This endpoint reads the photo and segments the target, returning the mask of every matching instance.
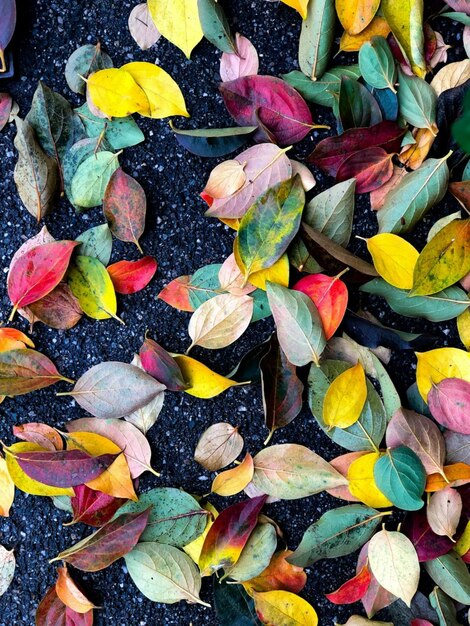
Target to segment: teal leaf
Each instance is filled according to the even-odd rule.
[[[76,240],[82,243],[78,249],[78,253],[82,256],[95,257],[106,267],[109,263],[112,251],[112,234],[107,224],[102,224],[84,231]]]
[[[99,42],[97,45],[87,44],[80,47],[74,51],[67,61],[65,69],[65,76],[68,86],[74,93],[85,94],[86,88],[86,84],[83,78],[87,78],[90,74],[99,70],[113,68],[113,62],[109,56],[101,50]]]
[[[117,150],[136,145],[144,141],[145,137],[132,116],[120,118],[107,119],[99,118],[92,114],[86,103],[74,111],[81,121],[89,138],[99,138],[103,133],[104,146],[106,149]]]
[[[217,615],[219,626],[261,626],[261,623],[257,617],[253,599],[247,593],[242,585],[232,584],[227,583],[214,577],[213,589],[215,610]]]
[[[426,482],[426,473],[423,465],[416,453],[403,445],[393,449],[388,449],[386,454],[379,459],[374,466],[374,481],[379,489],[394,505],[403,510],[412,511],[418,510],[424,506],[422,498]]]
[[[196,309],[202,304],[211,298],[222,293],[218,276],[222,264],[211,264],[198,269],[192,276],[189,285],[189,301],[194,310]]]
[[[236,48],[227,18],[221,5],[215,0],[197,0],[198,12],[201,25],[205,37],[217,48],[223,52],[232,53],[236,53]]]
[[[436,294],[425,296],[416,296],[410,297],[408,291],[396,288],[380,278],[376,278],[361,286],[360,291],[384,297],[394,312],[407,317],[428,319],[433,322],[439,322],[453,319],[465,311],[470,304],[466,293],[461,289],[455,286],[450,287]]]
[[[364,43],[359,50],[359,67],[364,80],[373,87],[379,89],[389,89],[394,93],[397,73],[394,59],[389,46],[385,38],[378,36],[373,36],[370,41]]]
[[[466,565],[459,555],[452,550],[451,552],[424,563],[425,569],[434,582],[449,596],[456,601],[466,605],[470,605],[470,574]]]
[[[193,154],[204,157],[218,157],[227,155],[243,146],[250,138],[256,130],[257,126],[225,128],[217,128],[186,130],[177,129],[170,121],[170,126],[175,135],[176,139],[180,145]]]
[[[336,558],[347,555],[359,549],[371,538],[381,519],[384,514],[370,507],[360,504],[354,504],[329,510],[325,513],[307,529],[299,545],[292,555],[287,558],[288,563],[301,567],[307,567],[324,558]]]
[[[358,64],[341,67],[333,67],[326,71],[321,77],[316,80],[312,80],[302,72],[296,70],[280,76],[293,87],[309,102],[330,107],[334,107],[338,101],[342,76],[346,76],[352,79],[357,79],[361,76]]]
[[[409,124],[418,128],[427,128],[433,132],[437,132],[435,127],[437,102],[437,95],[433,88],[423,79],[416,76],[409,76],[400,71],[399,76],[398,101],[401,115]]]

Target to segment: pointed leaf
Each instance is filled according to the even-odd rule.
[[[458,378],[470,382],[470,354],[460,349],[449,347],[445,347],[421,353],[416,353],[418,361],[416,373],[416,378],[419,392],[422,398],[427,402],[428,394],[434,386],[438,384],[445,379],[452,378]]]
[[[223,52],[230,53],[235,52],[235,45],[227,18],[220,4],[215,0],[198,0],[198,9],[199,17],[204,35],[213,45]]]
[[[254,472],[254,465],[252,456],[248,453],[247,453],[243,461],[232,469],[226,470],[217,475],[212,483],[211,491],[217,494],[225,497],[234,495],[242,491],[252,481]]]
[[[363,410],[367,397],[367,389],[364,369],[360,363],[357,364],[338,375],[331,384],[325,396],[323,404],[323,420],[328,427],[335,427],[346,428],[357,422]]]
[[[86,315],[95,319],[108,319],[112,317],[116,318],[117,305],[116,296],[113,284],[107,271],[103,264],[96,258],[83,256],[76,256],[69,269],[67,275],[67,282],[74,296],[77,298],[81,308]]]
[[[355,576],[341,585],[341,587],[332,593],[326,594],[326,598],[331,602],[335,604],[348,604],[353,603],[359,600],[364,596],[368,589],[371,581],[371,576],[367,564],[362,567],[362,568]]]
[[[425,470],[419,458],[411,449],[404,446],[400,446],[391,450],[387,450],[386,454],[377,461],[374,467],[374,478],[377,485],[384,495],[399,508],[406,510],[416,510],[421,508],[424,504],[421,498],[424,491],[426,480]]]
[[[431,528],[427,519],[427,511],[424,509],[414,512],[406,516],[402,529],[404,533],[412,542],[416,550],[420,562],[431,560],[449,552],[453,548],[454,544],[448,537],[436,535]]]
[[[0,352],[0,395],[6,395],[13,396],[20,395],[55,384],[61,380],[68,380],[58,372],[54,364],[44,355],[32,349],[15,349],[4,352]]]
[[[266,626],[317,626],[318,622],[318,617],[314,608],[304,599],[290,592],[281,590],[279,591],[271,591],[260,593],[254,592],[254,598],[257,615]]]
[[[363,193],[370,192],[382,186],[390,179],[393,174],[393,165],[392,160],[393,154],[389,154],[382,148],[378,147],[358,151],[347,158],[340,166],[337,173],[337,180],[342,181],[355,178],[356,182],[356,193]]]
[[[91,228],[82,233],[76,240],[80,245],[78,252],[81,256],[95,257],[106,267],[109,263],[112,251],[112,238],[110,230],[107,224],[101,224],[101,225]]]
[[[82,46],[75,50],[69,58],[65,68],[65,78],[70,89],[75,93],[85,94],[86,88],[86,84],[84,80],[91,74],[101,69],[105,69],[113,67],[113,63],[110,57],[106,53],[101,50],[101,44],[97,43],[96,45],[88,44]]]
[[[68,626],[68,624],[73,624],[73,626],[93,626],[93,609],[82,614],[78,613],[65,605],[60,599],[54,585],[48,591],[40,603],[36,611],[35,622],[36,626],[48,626],[55,624]]]
[[[157,263],[155,259],[149,255],[137,261],[127,261],[123,260],[112,264],[106,268],[110,276],[116,292],[122,294],[130,294],[135,293],[145,288],[152,279],[157,269]]]
[[[82,209],[90,208],[101,205],[110,179],[112,175],[119,167],[118,156],[112,152],[106,151],[100,151],[87,157],[78,167],[75,172],[71,181],[70,193],[72,198],[73,204]]]
[[[314,81],[322,76],[327,68],[334,37],[335,19],[335,6],[333,0],[310,0],[308,5],[307,16],[303,21],[299,43],[299,64],[303,73]]]
[[[135,243],[140,251],[139,239],[142,235],[145,227],[146,203],[146,199],[145,192],[137,181],[130,176],[126,174],[119,168],[112,175],[106,188],[103,201],[103,207],[104,213],[112,233],[120,240]]]
[[[446,487],[432,495],[429,501],[427,509],[427,520],[433,532],[440,536],[446,536],[451,538],[455,535],[460,519],[462,511],[462,498],[458,491],[450,487]]]
[[[396,71],[395,62],[385,37],[375,36],[362,45],[359,52],[359,66],[365,81],[370,85],[378,89],[390,89],[395,92]]]
[[[71,577],[66,567],[61,567],[57,569],[58,577],[55,587],[55,591],[60,599],[67,607],[80,614],[85,614],[97,607],[83,594]]]
[[[174,358],[156,342],[147,337],[141,347],[139,352],[142,368],[155,379],[163,384],[168,390],[175,391],[184,390],[187,386],[184,380],[180,369]]]
[[[224,575],[238,582],[246,581],[260,574],[269,564],[277,545],[277,535],[274,525],[267,523],[258,524],[251,534],[236,564],[230,567],[225,569]]]
[[[419,255],[418,251],[408,242],[404,239],[390,233],[383,233],[374,236],[366,240],[368,250],[372,257],[375,266],[380,276],[393,286],[400,289],[411,289],[413,285],[413,274]]]
[[[216,373],[206,366],[193,358],[183,355],[173,355],[177,363],[188,386],[184,391],[190,395],[201,398],[211,398],[234,386],[244,384],[229,379]]]
[[[220,63],[220,74],[222,82],[228,82],[244,76],[255,75],[258,73],[259,65],[258,55],[256,49],[250,41],[245,37],[237,33],[235,37],[236,51],[235,55],[232,51],[226,52],[222,55]]]
[[[89,94],[92,104],[107,117],[125,117],[134,113],[147,111],[149,107],[149,102],[147,97],[143,90],[139,86],[130,73],[123,69],[110,68],[99,70],[89,76],[87,83],[87,94]]]
[[[447,594],[456,601],[466,605],[470,604],[470,574],[466,565],[458,555],[453,551],[425,563],[425,569],[434,582]]]
[[[146,50],[152,47],[158,41],[161,36],[150,15],[148,4],[146,2],[137,5],[134,7],[129,16],[128,25],[130,33],[137,44],[142,50]]]
[[[92,489],[85,485],[80,485],[73,488],[75,494],[71,499],[71,504],[73,511],[73,520],[69,523],[74,524],[79,522],[87,524],[94,527],[101,527],[112,519],[118,509],[127,501],[121,498],[116,498],[107,494]]]
[[[437,96],[433,88],[424,80],[416,76],[408,76],[404,73],[400,71],[399,78],[398,99],[400,112],[404,119],[410,124],[418,128],[426,128],[435,133],[436,131],[436,118]]]
[[[239,455],[243,448],[244,443],[242,438],[238,431],[238,427],[234,427],[227,423],[221,422],[209,427],[203,434],[199,440],[196,448],[194,457],[196,461],[209,471],[216,471],[225,467],[234,461]]]
[[[189,59],[193,49],[203,37],[203,33],[198,12],[197,0],[149,0],[148,4],[150,13],[159,32],[167,39],[183,51],[187,58]]]
[[[401,48],[408,60],[414,73],[422,79],[426,73],[426,65],[424,57],[423,11],[423,0],[383,0],[381,4],[382,12]]]

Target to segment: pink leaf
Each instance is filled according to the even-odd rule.
[[[258,73],[259,65],[258,55],[256,49],[250,41],[245,37],[237,33],[236,36],[236,43],[237,53],[223,53],[221,58],[220,67],[220,75],[223,82],[228,82],[244,76],[255,75]]]

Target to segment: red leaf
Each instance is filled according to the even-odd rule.
[[[221,568],[233,565],[238,561],[239,557],[258,521],[258,516],[267,498],[266,494],[233,505],[222,511],[212,525],[205,539],[199,559],[199,566],[202,576],[209,575]]]
[[[13,434],[20,439],[37,444],[46,450],[50,451],[63,450],[63,441],[59,433],[53,428],[45,424],[33,422],[13,427]]]
[[[117,455],[113,454],[106,454],[94,457],[81,450],[61,450],[52,452],[19,452],[14,455],[21,468],[28,476],[41,483],[46,485],[65,488],[77,486],[92,481],[104,472],[114,461]]]
[[[163,290],[158,294],[158,298],[175,308],[182,311],[193,312],[194,310],[189,300],[189,290],[188,286],[191,280],[191,276],[187,275],[176,278],[163,288]]]
[[[470,179],[465,181],[457,182],[453,182],[449,183],[448,190],[459,201],[462,206],[468,210],[470,209]]]
[[[354,577],[347,581],[334,592],[325,595],[328,600],[335,604],[351,604],[363,598],[369,587],[371,580],[371,576],[367,564],[362,567],[362,568]]]
[[[42,298],[54,289],[63,278],[67,269],[73,250],[80,242],[64,240],[45,244],[34,247],[29,250],[12,264],[7,279],[9,296],[14,306],[11,318],[18,307],[30,304]]]
[[[470,421],[469,417],[470,405],[470,382],[457,378],[449,378],[443,380],[436,385],[433,385],[428,395],[427,401],[432,415],[437,422],[443,426],[454,432],[470,435]]]
[[[78,300],[72,292],[69,286],[65,283],[61,283],[48,294],[39,300],[29,305],[27,308],[33,316],[33,321],[40,321],[49,326],[56,329],[65,330],[69,329],[76,325],[82,317],[83,313]]]
[[[157,343],[151,339],[146,338],[140,349],[139,354],[143,368],[149,374],[172,391],[179,391],[189,388],[185,382],[179,366],[170,354]]]
[[[6,93],[0,93],[0,132],[8,122],[13,102],[10,94]]]
[[[37,608],[35,626],[93,626],[93,610],[83,613],[79,613],[66,606],[59,598],[54,584],[48,591]]]
[[[151,507],[142,512],[122,514],[102,527],[97,531],[63,552],[50,562],[64,560],[78,569],[89,572],[99,571],[107,567],[133,549],[139,539],[147,524]]]
[[[122,168],[117,168],[112,175],[106,189],[103,201],[103,210],[111,231],[121,241],[135,243],[141,253],[142,251],[139,241],[145,229],[146,199],[145,193],[141,186],[135,179],[123,172]]]
[[[74,524],[79,522],[87,524],[94,527],[101,527],[112,519],[116,511],[128,500],[121,498],[115,498],[107,494],[97,491],[91,489],[85,485],[74,486],[75,496],[71,498],[71,503],[73,511],[73,519],[71,523]]]
[[[394,121],[384,121],[369,128],[355,128],[347,130],[341,135],[324,139],[318,144],[313,152],[308,156],[307,161],[312,163],[332,176],[336,176],[340,166],[350,155],[365,148],[381,147],[388,153],[397,153],[400,149],[401,141],[406,131],[398,126]]]
[[[428,561],[439,557],[449,552],[454,545],[451,539],[446,536],[440,536],[434,533],[428,524],[426,510],[421,508],[421,510],[408,514],[403,525],[402,531],[410,540],[413,544],[415,548],[420,562]]]
[[[433,626],[433,624],[427,620],[419,618],[415,619],[414,618],[411,622],[411,626]]]
[[[245,76],[229,82],[222,83],[219,88],[224,99],[225,104],[230,114],[240,126],[260,126],[265,128],[268,133],[273,135],[280,146],[286,146],[301,140],[309,133],[314,126],[308,105],[296,90],[280,79],[269,76],[253,76]],[[265,141],[266,133],[260,130],[257,138]]]
[[[157,269],[157,262],[152,256],[146,256],[141,259],[136,261],[129,261],[123,260],[108,266],[107,269],[113,283],[116,292],[122,294],[130,294],[135,293],[145,288],[153,277]]]
[[[390,179],[393,174],[393,165],[392,160],[393,154],[388,154],[382,147],[375,147],[371,148],[366,148],[350,155],[340,166],[337,173],[336,180],[340,182],[352,178],[356,178],[356,193],[364,193],[372,191],[382,186]]]
[[[25,348],[0,352],[0,395],[20,395],[52,385],[61,380],[71,381],[60,374],[53,363],[44,355],[34,350]]]
[[[303,292],[311,298],[319,312],[324,329],[325,335],[327,340],[331,338],[339,326],[343,318],[346,311],[348,300],[348,291],[344,282],[339,279],[339,275],[332,277],[322,274],[313,274],[303,278],[294,285],[293,289]]]

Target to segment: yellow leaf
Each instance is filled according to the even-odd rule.
[[[197,565],[198,564],[203,545],[206,537],[209,531],[215,520],[218,516],[218,510],[212,505],[208,502],[201,507],[211,513],[212,517],[209,518],[204,531],[201,535],[190,543],[183,547],[183,549]]]
[[[372,21],[380,5],[380,0],[336,0],[336,12],[341,23],[347,33],[351,35],[356,35],[362,32]]]
[[[199,17],[198,6],[197,0],[148,0],[148,5],[151,16],[159,32],[167,39],[182,50],[189,60],[193,49],[203,37],[203,33]]]
[[[247,453],[244,459],[239,465],[232,469],[219,473],[213,481],[211,491],[218,494],[218,495],[228,497],[236,494],[243,490],[252,480],[254,472],[254,465],[252,456],[248,453]]]
[[[127,498],[135,501],[139,500],[136,496],[127,461],[124,454],[120,454],[113,463],[101,474],[97,478],[85,484],[91,489],[105,493],[114,497]],[[104,454],[117,454],[122,451],[120,447],[110,440],[103,436],[95,433],[81,432],[75,432],[67,434],[67,449],[77,449],[82,450],[93,456],[98,456]]]
[[[88,80],[87,85],[88,92],[94,105],[108,117],[125,117],[149,107],[149,103],[145,94],[129,73],[121,69],[113,68],[110,69],[100,70],[91,75]]]
[[[234,386],[245,384],[236,382],[218,374],[206,366],[195,359],[184,355],[172,355],[180,367],[184,380],[191,386],[183,391],[188,394],[197,397],[205,399],[211,398]]]
[[[391,30],[387,22],[383,17],[375,16],[368,26],[358,34],[352,35],[345,31],[340,40],[340,51],[351,52],[359,51],[364,42],[369,42],[373,36],[380,36],[387,38]]]
[[[408,242],[397,235],[389,233],[383,233],[374,236],[366,240],[368,250],[372,257],[375,268],[381,277],[390,284],[400,289],[411,289],[413,285],[413,274],[416,263],[420,253]]]
[[[470,383],[470,354],[460,349],[448,347],[436,349],[421,353],[416,353],[418,362],[417,364],[416,377],[418,389],[423,399],[427,401],[428,394],[433,384],[437,384],[441,381],[447,378],[460,378]]]
[[[383,455],[379,453],[373,452],[360,457],[351,463],[348,469],[349,490],[353,496],[367,505],[376,508],[394,506],[378,488],[374,480],[374,476],[373,472],[376,461]]]
[[[289,285],[289,272],[290,266],[288,256],[289,255],[285,254],[270,267],[250,275],[248,282],[253,285],[265,291],[266,289],[266,282],[276,283],[286,287]]]
[[[467,309],[457,317],[457,327],[460,339],[463,344],[468,351],[470,351],[470,311],[467,307]]]
[[[257,614],[259,618],[265,626],[317,626],[318,622],[318,617],[316,611],[307,601],[295,594],[290,592],[280,590],[258,593],[256,591],[253,595]]]
[[[323,406],[323,420],[327,426],[332,427],[346,428],[357,422],[360,416],[367,397],[367,390],[365,373],[362,365],[358,362],[356,365],[344,371],[335,378],[329,387],[325,395]]]
[[[62,488],[45,485],[31,478],[25,474],[14,457],[7,452],[6,455],[6,464],[11,478],[18,489],[28,494],[42,496],[63,496],[61,495],[74,496],[74,491],[70,488]],[[42,447],[34,443],[28,442],[17,442],[7,449],[14,454],[22,452],[45,451]]]
[[[137,112],[144,116],[159,119],[174,115],[178,115],[189,117],[186,107],[183,95],[179,87],[172,77],[164,70],[160,67],[154,64],[146,62],[134,62],[124,65],[121,69],[129,73],[145,94],[147,101],[146,105]]]
[[[424,56],[423,10],[423,0],[382,0],[381,5],[381,10],[401,48],[408,60],[414,73],[419,77],[424,78],[426,74],[426,64]]]
[[[454,547],[455,552],[461,556],[465,555],[470,549],[470,521],[468,521],[464,531],[456,543]]]
[[[121,321],[116,315],[117,309],[117,303],[115,289],[109,274],[104,266],[97,258],[78,255],[69,269],[67,276],[67,281],[72,292],[79,301],[81,307],[85,314],[92,318],[100,320],[112,317]]]
[[[9,516],[9,512],[14,500],[14,483],[9,473],[6,461],[3,457],[0,457],[0,516],[7,517]]]
[[[236,218],[230,219],[232,218],[219,218],[220,221],[236,231],[238,231],[240,222],[240,219]]]
[[[307,15],[307,11],[309,0],[280,0],[285,4],[290,7],[296,9],[303,19],[305,19]]]
[[[399,161],[408,168],[415,170],[419,168],[422,165],[428,154],[436,137],[438,131],[437,127],[434,123],[432,128],[420,128],[414,129],[413,134],[415,139],[415,143],[405,147],[398,157]]]

